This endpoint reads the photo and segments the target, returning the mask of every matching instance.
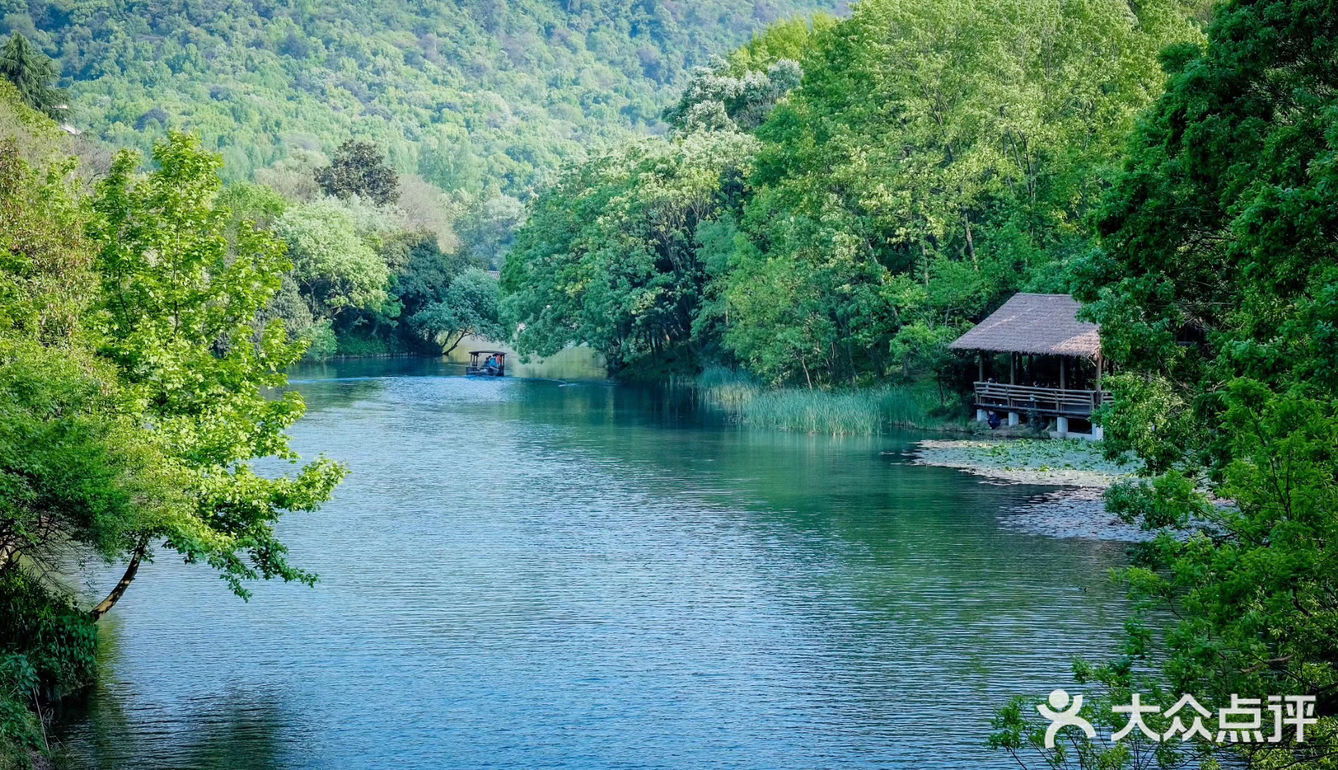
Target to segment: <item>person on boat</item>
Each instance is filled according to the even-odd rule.
[[[500,367],[499,358],[497,354],[491,354],[486,360],[484,368],[487,373],[491,375],[496,375]]]

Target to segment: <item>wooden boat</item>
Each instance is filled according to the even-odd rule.
[[[501,377],[505,375],[505,353],[501,351],[487,350],[470,351],[470,360],[466,372],[466,376],[484,376]]]

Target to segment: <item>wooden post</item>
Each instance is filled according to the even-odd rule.
[[[1060,358],[1059,385],[1060,389],[1062,390],[1066,388],[1066,357],[1062,356]]]
[[[1101,391],[1101,386],[1103,363],[1102,355],[1098,352],[1096,359],[1096,373],[1095,390]]]
[[[973,399],[976,405],[976,418],[977,422],[986,422],[988,418],[987,412],[979,406],[979,383],[985,382],[984,371],[984,351],[977,351],[977,359],[978,369],[977,384],[973,389],[976,393]]]
[[[1016,371],[1019,357],[1018,353],[1014,352],[1010,354],[1010,385],[1016,385]],[[1016,412],[1010,410],[1008,413],[1008,426],[1015,426],[1019,424],[1020,420],[1020,415]],[[1013,395],[1010,395],[1008,400],[1011,407]]]

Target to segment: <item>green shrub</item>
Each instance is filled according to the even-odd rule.
[[[26,657],[34,669],[44,698],[52,701],[93,683],[96,671],[97,630],[88,613],[78,608],[69,597],[54,592],[15,568],[0,577],[0,617],[6,618],[6,623],[0,627],[0,655],[20,655]]]
[[[325,319],[312,325],[303,333],[308,341],[308,347],[303,357],[307,360],[326,362],[340,351],[338,341],[329,320]]]
[[[48,751],[42,722],[35,708],[38,703],[50,703],[93,683],[96,671],[97,630],[88,613],[77,608],[68,597],[55,592],[15,568],[0,574],[0,616],[5,620],[0,626],[0,770],[30,767],[33,753]]]
[[[33,708],[34,696],[38,687],[38,678],[36,670],[26,656],[18,654],[0,655],[0,770],[12,768],[25,768],[30,766],[30,752],[45,749],[41,724]]]

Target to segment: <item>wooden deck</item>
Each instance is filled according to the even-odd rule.
[[[1015,385],[977,381],[974,385],[975,404],[978,409],[1026,414],[1032,412],[1045,416],[1088,418],[1097,407],[1111,402],[1112,396],[1108,391],[1086,390]]]

